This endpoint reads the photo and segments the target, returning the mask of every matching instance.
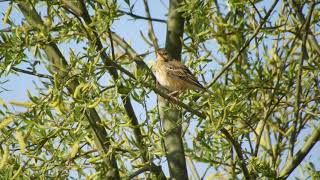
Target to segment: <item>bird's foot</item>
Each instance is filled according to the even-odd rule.
[[[180,91],[174,91],[168,94],[168,95],[175,100],[178,101],[178,97],[177,97],[180,93]]]
[[[170,96],[175,96],[175,97],[179,95],[180,93],[180,91],[174,91],[168,94]]]

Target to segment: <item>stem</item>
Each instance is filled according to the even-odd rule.
[[[148,19],[149,31],[149,37],[151,38],[153,45],[155,49],[155,50],[159,49],[158,42],[157,43],[157,38],[156,38],[153,26],[151,19],[150,11],[149,8],[147,0],[144,0],[144,3],[146,15]]]

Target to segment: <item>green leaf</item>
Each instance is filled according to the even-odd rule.
[[[70,158],[74,158],[78,152],[79,148],[79,143],[77,140],[72,146],[71,153],[70,154]]]
[[[9,6],[6,10],[5,15],[3,19],[3,24],[7,24],[8,20],[12,10],[13,5],[11,2]]]
[[[121,94],[125,95],[130,93],[131,89],[127,87],[123,86],[122,87],[118,87],[118,93]]]
[[[124,0],[125,3],[130,7],[131,6],[130,1],[131,0]]]

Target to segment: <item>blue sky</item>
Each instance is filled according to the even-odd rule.
[[[140,30],[147,36],[148,26],[146,21],[142,20],[133,20],[131,17],[125,16],[125,18],[121,17],[121,20],[116,21],[112,26],[112,30],[116,32],[132,45],[132,46],[139,54],[148,51],[146,50],[152,51],[153,49],[148,47],[145,43],[140,36]],[[27,101],[28,99],[26,91],[28,90],[34,93],[35,89],[34,83],[39,84],[39,79],[32,76],[27,75],[17,76],[12,74],[5,78],[9,80],[4,86],[11,91],[0,92],[0,98],[7,102],[14,100],[17,101]],[[168,5],[166,0],[163,0],[164,3],[157,1],[152,0],[148,2],[150,7],[152,17],[162,19],[166,19],[167,9]],[[164,46],[165,40],[166,28],[166,24],[154,22],[154,29],[157,37],[159,41],[159,46]],[[319,166],[320,161],[319,156],[315,156],[315,154],[320,154],[319,149],[319,145],[318,143],[305,159],[312,161]],[[144,16],[145,14],[143,6],[143,2],[141,0],[137,0],[135,7],[141,7],[139,8],[135,8],[134,13]],[[79,49],[75,43],[65,44],[58,46],[67,54],[67,49],[70,48]],[[16,22],[20,22],[22,16],[18,14],[15,8],[10,18]],[[2,19],[8,4],[3,1],[0,5],[0,19]],[[200,175],[205,171],[206,166],[201,163],[197,163],[196,165]],[[149,55],[144,59],[148,63],[154,60],[155,58],[154,54]],[[299,176],[299,172],[297,168],[294,173],[288,178],[292,180],[294,176]],[[138,117],[144,113],[141,108],[136,109],[136,113]],[[122,10],[128,11],[124,2],[122,2],[120,6]],[[260,7],[266,6],[268,7],[271,5],[266,3],[260,3]],[[0,23],[0,29],[8,27],[2,23],[2,20]],[[165,163],[163,165],[165,169],[166,174],[168,175],[168,170]],[[219,58],[223,58],[220,53],[215,55]],[[134,106],[139,107],[138,103],[134,103]],[[149,101],[149,103],[155,103],[155,101]],[[23,64],[21,67],[22,68],[26,67]],[[312,159],[310,155],[314,155]],[[310,132],[306,132],[307,135]],[[210,171],[208,174],[210,175]]]

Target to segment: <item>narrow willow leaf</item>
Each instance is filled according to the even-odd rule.
[[[72,150],[70,154],[70,158],[74,158],[78,152],[79,148],[79,143],[77,140],[72,146]]]
[[[125,95],[130,93],[131,89],[127,87],[121,86],[123,87],[119,87],[118,89],[118,93],[121,94]]]
[[[7,24],[8,20],[12,10],[13,4],[11,3],[7,9],[5,13],[5,15],[3,19],[3,24]]]
[[[17,131],[16,134],[16,138],[20,146],[20,151],[24,154],[25,153],[26,143],[25,143],[23,134],[19,131]]]
[[[74,132],[74,133],[78,133],[80,130],[82,126],[81,122],[80,122],[77,127],[75,131]]]
[[[73,97],[76,99],[79,97],[81,92],[84,91],[88,90],[89,89],[91,85],[86,83],[82,83],[80,84],[76,87],[76,88],[74,92]]]
[[[97,2],[99,2],[101,4],[105,5],[106,3],[106,1],[102,0],[97,0]]]
[[[223,175],[225,174],[221,173],[217,172],[219,173],[215,173],[208,175],[207,179],[228,179]]]
[[[37,44],[34,49],[33,54],[35,57],[39,57],[40,55],[40,46],[41,45]]]
[[[51,103],[50,102],[50,106],[55,108],[58,107],[61,102],[59,97],[55,97]]]
[[[88,108],[93,108],[97,106],[101,101],[101,98],[97,98],[92,104],[88,105]]]
[[[95,147],[95,145],[94,141],[87,136],[85,136],[86,141],[92,146],[90,147]]]
[[[294,126],[292,126],[285,132],[285,136],[288,137],[289,137],[294,130]]]
[[[5,166],[6,165],[9,158],[9,147],[6,145],[4,149],[4,153],[0,162],[0,170],[3,170]]]
[[[0,124],[0,130],[7,126],[8,125],[13,121],[13,117],[9,116],[11,117],[8,117],[2,120],[2,122]]]
[[[28,108],[31,108],[34,104],[35,103],[28,102],[24,102],[14,101],[10,101],[10,104],[16,106]]]
[[[3,108],[8,109],[8,107],[6,103],[0,98],[0,106],[3,106]],[[0,112],[1,112],[1,111],[0,110]]]
[[[282,130],[280,128],[277,124],[271,122],[267,122],[269,126],[273,131],[278,132],[285,136],[286,136],[286,133]]]
[[[99,176],[98,175],[102,174],[99,172],[96,173],[91,174],[87,175],[86,174],[86,179],[90,180],[93,179],[98,179]]]
[[[94,163],[102,159],[100,158],[102,157],[97,156],[99,157],[92,158],[87,161],[90,163]]]
[[[60,100],[58,105],[54,107],[56,111],[59,115],[65,114],[66,110],[64,103],[61,101]]]
[[[21,172],[23,168],[23,166],[20,166],[18,170],[16,172],[12,177],[11,179],[17,179]]]
[[[9,75],[12,65],[12,63],[11,63],[6,67],[5,71],[6,75]]]
[[[3,99],[0,98],[0,105],[3,106],[5,105],[5,101],[4,103]]]

